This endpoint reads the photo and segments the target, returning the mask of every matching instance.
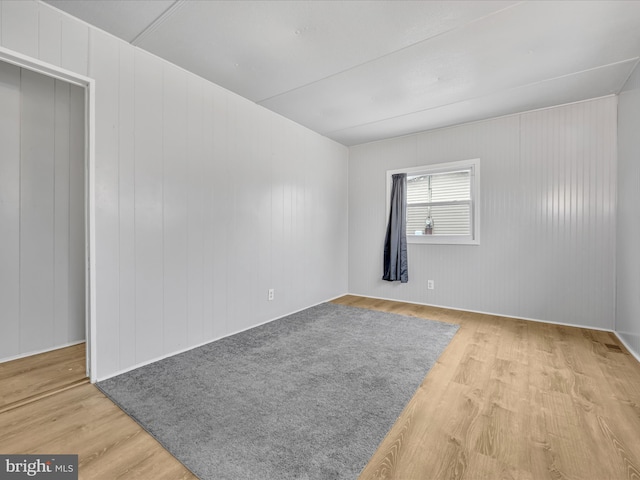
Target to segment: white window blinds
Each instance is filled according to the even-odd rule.
[[[440,173],[410,175],[407,179],[407,235],[438,235],[442,236],[461,235],[470,235],[472,230],[471,220],[472,202],[471,181],[472,169],[463,170]]]

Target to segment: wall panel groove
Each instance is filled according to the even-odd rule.
[[[76,161],[77,152],[84,150],[84,94],[83,89],[0,61],[0,204],[0,322],[2,329],[0,344],[0,361],[57,348],[82,341],[85,336],[84,313],[84,164]],[[76,205],[78,191],[81,201]]]
[[[552,108],[353,147],[350,151],[349,190],[349,290],[353,293],[533,319],[612,329],[614,316],[614,244],[616,179],[616,98],[609,97],[561,107]],[[382,242],[386,225],[385,210],[385,172],[389,170],[470,158],[481,158],[481,244],[477,246],[453,245],[409,245],[409,284],[399,285],[382,281]],[[435,280],[435,290],[426,290],[427,279]]]
[[[96,79],[96,204],[97,378],[102,379],[135,366],[222,337],[347,292],[347,191],[348,149],[183,70],[39,2],[0,0],[0,42],[3,46]],[[276,300],[267,301],[267,288],[276,288]]]

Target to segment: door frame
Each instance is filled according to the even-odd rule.
[[[19,53],[0,46],[0,61],[15,65],[83,88],[85,92],[84,181],[85,215],[85,314],[86,362],[87,375],[94,384],[96,380],[97,367],[96,314],[96,292],[95,263],[96,253],[95,242],[96,238],[95,231],[96,206],[95,199],[95,80],[90,78]]]

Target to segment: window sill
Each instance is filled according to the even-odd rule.
[[[456,245],[479,245],[480,243],[478,238],[473,238],[470,236],[452,236],[430,235],[407,235],[407,244],[433,244]]]

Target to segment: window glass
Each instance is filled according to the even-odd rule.
[[[479,227],[480,159],[469,160],[407,168],[387,172],[387,213],[388,215],[391,176],[396,173],[407,173],[406,206],[406,231],[408,243],[465,244],[479,244]]]

